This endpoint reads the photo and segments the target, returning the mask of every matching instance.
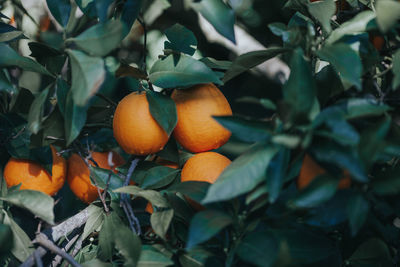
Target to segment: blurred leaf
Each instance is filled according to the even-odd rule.
[[[229,225],[233,223],[232,218],[228,215],[220,211],[209,209],[211,210],[206,210],[196,213],[192,219],[190,225],[188,238],[186,246],[189,249],[194,247],[199,244],[204,242],[210,239],[223,229]]]
[[[376,20],[379,27],[381,31],[385,33],[390,30],[393,26],[395,26],[398,21],[400,18],[400,4],[396,1],[386,0],[376,1]]]
[[[76,3],[83,13],[89,17],[91,17],[92,18],[96,16],[96,12],[95,5],[96,0],[75,0]]]
[[[211,23],[215,30],[228,39],[234,43],[236,43],[234,30],[235,18],[234,11],[230,8],[221,0],[203,0],[199,2],[192,2],[191,7],[201,14],[205,19]]]
[[[240,55],[234,60],[232,64],[226,72],[224,76],[223,81],[225,83],[233,78],[246,71],[280,54],[290,51],[289,49],[277,47],[278,48],[270,48],[263,50],[258,51],[254,51]]]
[[[330,33],[332,29],[330,24],[332,16],[335,14],[336,10],[336,5],[334,1],[332,0],[325,0],[323,1],[318,1],[311,3],[307,5],[308,10],[312,16],[314,16],[317,20],[320,23],[327,33]]]
[[[210,184],[206,182],[190,181],[185,182],[179,183],[168,188],[168,191],[174,192],[178,192],[187,196],[191,199],[197,202],[199,202],[204,198],[207,193]]]
[[[392,71],[394,75],[394,78],[392,83],[393,89],[394,90],[398,89],[400,86],[400,49],[398,50],[397,50],[393,56],[393,67]]]
[[[64,27],[68,24],[69,18],[71,11],[71,4],[69,0],[46,0],[47,5],[52,15],[57,21],[60,25]]]
[[[355,236],[364,224],[367,218],[369,210],[369,204],[367,200],[365,199],[363,195],[358,193],[359,194],[353,194],[349,200],[347,208],[347,212],[348,214],[350,227],[352,235],[353,236]]]
[[[0,255],[3,255],[7,253],[12,249],[13,245],[13,234],[10,226],[0,223]]]
[[[151,114],[158,123],[166,132],[169,136],[171,134],[177,123],[177,114],[175,102],[169,97],[157,92],[151,91],[147,91],[146,96],[149,103],[149,107]]]
[[[184,267],[194,267],[215,266],[223,266],[225,265],[221,262],[217,262],[219,263],[213,265],[214,262],[211,260],[214,258],[212,254],[208,251],[204,249],[193,248],[187,252],[180,255],[179,259],[179,263]]]
[[[289,164],[290,158],[290,151],[286,148],[281,148],[280,150],[274,157],[271,161],[267,169],[266,180],[266,186],[268,190],[268,198],[271,203],[275,202],[279,196],[282,187],[284,182],[286,172]]]
[[[144,190],[136,186],[125,186],[114,190],[114,192],[121,193],[125,193],[130,194],[134,196],[137,196],[145,198],[148,201],[152,203],[152,205],[161,208],[166,208],[170,207],[166,199],[159,192],[152,190]]]
[[[100,23],[93,26],[79,35],[79,36],[68,39],[65,41],[75,43],[78,47],[87,53],[94,56],[104,56],[108,54],[113,50],[119,45],[121,41],[127,33],[127,29],[123,22],[119,20],[111,20],[104,23]],[[71,54],[71,49],[69,53]]]
[[[136,78],[137,79],[147,79],[147,75],[141,70],[135,67],[130,66],[121,64],[115,73],[116,77],[127,77],[127,76]]]
[[[34,101],[33,101],[28,114],[28,128],[32,133],[37,134],[41,128],[41,124],[42,124],[45,106],[45,102],[48,96],[49,92],[49,89],[53,86],[51,85],[45,89],[36,96]]]
[[[150,219],[151,225],[155,233],[163,239],[166,240],[166,234],[168,230],[174,215],[174,213],[173,209],[166,209],[168,210],[157,211],[159,210],[154,211],[151,216]]]
[[[170,55],[163,59],[156,61],[150,69],[149,76],[150,81],[155,85],[162,88],[166,88],[185,87],[202,83],[208,83],[212,82],[217,84],[221,84],[221,82],[214,72],[203,63],[200,61],[196,60],[189,56],[183,54],[179,55]]]
[[[87,261],[86,261],[82,263],[82,267],[111,267],[114,266],[110,263],[108,263],[98,260],[100,259],[95,259]]]
[[[34,249],[30,239],[28,236],[20,227],[9,215],[8,213],[3,210],[4,218],[4,219],[3,223],[11,228],[13,235],[12,234],[13,240],[13,246],[11,250],[12,254],[20,261],[23,262],[33,253]]]
[[[388,246],[381,240],[377,238],[371,238],[359,246],[349,259],[349,261],[352,265],[361,267],[362,266],[390,266],[393,264]]]
[[[3,200],[15,206],[25,209],[29,211],[41,219],[50,224],[54,224],[54,214],[53,210],[54,206],[54,199],[48,195],[44,193],[38,191],[30,190],[20,190],[14,192],[8,193],[6,196],[1,198]]]
[[[67,95],[65,106],[64,118],[65,120],[64,124],[66,140],[67,145],[71,144],[79,135],[86,121],[87,111],[87,107],[81,107],[75,104],[73,98],[73,94],[71,90],[70,90]]]
[[[288,118],[291,120],[299,118],[308,118],[313,107],[316,96],[316,85],[312,75],[309,63],[304,58],[304,52],[299,48],[292,52],[292,56],[290,62],[290,66],[291,72],[288,80],[284,86],[283,91],[284,100],[287,105],[289,109],[289,113]]]
[[[38,63],[29,58],[21,56],[9,46],[3,43],[0,43],[0,54],[2,55],[0,58],[0,67],[7,67],[16,66],[25,70],[39,73],[50,76],[53,76],[48,70]]]
[[[195,53],[197,46],[197,41],[195,35],[189,30],[185,27],[179,24],[176,24],[171,27],[165,30],[165,34],[169,41],[165,41],[164,44],[165,49],[169,49],[187,54],[191,56]]]
[[[259,183],[265,179],[265,172],[272,159],[278,151],[277,146],[263,144],[259,144],[254,146],[233,161],[223,172],[214,184],[211,185],[206,196],[201,203],[205,204],[213,202],[227,200],[248,192],[252,190]],[[243,179],[243,177],[247,177],[247,179]]]
[[[277,108],[277,107],[274,102],[273,103],[270,99],[262,98],[258,98],[249,96],[245,96],[238,99],[235,101],[242,103],[246,103],[257,104],[261,105],[265,108],[271,110],[276,110]]]
[[[209,68],[214,69],[220,69],[225,70],[229,69],[232,64],[233,63],[229,61],[217,60],[213,58],[207,57],[203,57],[205,58],[201,58],[200,61],[207,65]]]
[[[113,0],[96,0],[95,3],[97,14],[98,17],[100,22],[102,23],[106,22],[108,18],[107,17],[108,14],[107,14],[111,4],[113,3]]]
[[[146,173],[143,181],[141,185],[142,188],[148,189],[152,189],[161,188],[168,185],[169,184],[176,178],[179,173],[179,170],[177,170],[167,167],[162,166],[159,166],[152,168],[147,172]]]
[[[382,114],[391,109],[388,105],[381,103],[374,99],[360,98],[350,98],[343,101],[339,102],[339,106],[345,110],[345,115],[346,119],[352,119],[361,117],[382,115]]]
[[[9,94],[17,94],[17,90],[11,82],[9,76],[9,75],[6,69],[2,69],[1,71],[0,69],[0,93],[3,92],[5,92]]]
[[[374,192],[379,195],[385,196],[386,195],[395,195],[399,193],[400,191],[400,179],[398,178],[400,175],[400,169],[397,167],[393,167],[389,168],[390,167],[383,169],[371,183],[371,187]]]
[[[368,11],[364,11],[359,13],[353,18],[344,23],[339,27],[333,31],[332,32],[328,38],[326,42],[328,44],[332,44],[347,35],[357,34],[358,33],[367,31],[371,27],[372,27],[371,23],[375,18],[375,14],[373,11],[369,10]]]
[[[70,58],[71,62],[72,79],[71,90],[73,98],[74,103],[79,106],[85,106],[91,97],[96,94],[104,80],[105,76],[104,62],[101,58],[88,56],[82,52],[75,50],[66,50]]]
[[[9,42],[14,40],[19,37],[24,37],[22,31],[20,31],[12,26],[8,24],[0,22],[0,42]]]
[[[292,200],[288,203],[291,207],[300,208],[310,208],[315,207],[328,200],[335,194],[338,184],[338,180],[326,175],[322,175],[316,177],[307,187],[299,191],[298,195]]]
[[[245,236],[241,241],[236,251],[237,255],[243,260],[249,263],[259,266],[264,267],[268,267],[273,266],[278,256],[279,252],[280,245],[279,243],[270,231],[254,231]]]
[[[142,7],[143,0],[129,0],[125,1],[122,12],[121,19],[126,25],[128,29],[130,29],[137,18],[141,10],[141,5]]]
[[[64,116],[66,107],[66,103],[68,94],[70,88],[66,81],[61,78],[58,78],[56,82],[55,88],[56,92],[57,101],[58,107],[62,115]]]
[[[357,89],[361,90],[361,84],[362,64],[361,60],[358,54],[348,45],[342,43],[338,44],[330,45],[325,45],[321,50],[317,51],[317,55],[323,60],[330,62],[337,71],[340,77],[346,82],[352,85],[356,86]],[[349,66],[353,66],[350,69]]]
[[[165,255],[154,250],[146,249],[143,248],[139,258],[139,260],[136,266],[139,267],[164,267],[169,266],[174,264],[174,262],[167,257]]]
[[[271,136],[267,122],[263,122],[252,120],[250,120],[235,116],[214,116],[212,117],[219,122],[222,126],[230,131],[232,135],[242,141],[246,142],[250,142],[267,141]]]

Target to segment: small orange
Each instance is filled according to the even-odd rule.
[[[9,187],[21,184],[20,190],[26,189],[40,191],[51,196],[56,194],[61,189],[64,184],[66,177],[67,166],[66,161],[62,156],[57,155],[56,149],[52,146],[51,147],[53,161],[52,170],[52,176],[47,172],[44,167],[33,161],[24,159],[11,158],[6,165],[3,173],[7,186]]]
[[[68,161],[68,176],[67,180],[70,187],[73,193],[80,199],[84,202],[89,204],[90,203],[97,199],[98,195],[97,187],[92,184],[90,180],[90,171],[87,164],[85,162],[78,154],[72,154]],[[112,151],[113,152],[92,152],[92,156],[93,160],[97,163],[99,167],[112,170],[116,173],[115,168],[124,164],[125,162],[123,158],[118,154]],[[96,166],[93,162],[89,160],[89,162],[92,166]]]
[[[178,121],[173,133],[176,140],[187,150],[197,153],[216,149],[226,143],[232,134],[217,122],[212,116],[226,116],[232,115],[232,111],[228,101],[219,89],[213,84],[202,84],[194,86],[188,89],[176,90],[172,93],[171,98],[175,101],[177,110]]]
[[[152,204],[149,202],[148,202],[145,208],[145,211],[151,214],[153,214],[154,210]]]
[[[323,174],[327,171],[324,169],[313,160],[309,155],[305,155],[303,162],[297,182],[297,186],[300,190],[308,186],[311,182],[313,180],[318,176]],[[351,180],[350,175],[346,170],[344,173],[344,177],[340,179],[338,186],[339,189],[343,189],[348,188],[351,186]]]
[[[133,92],[122,99],[119,103],[114,114],[113,127],[114,137],[125,152],[136,155],[147,155],[156,153],[163,149],[169,138],[165,131],[152,116],[149,109],[149,105],[145,92]]]
[[[181,174],[181,182],[191,181],[195,181],[206,182],[213,184],[218,178],[223,171],[231,162],[228,158],[218,153],[214,152],[203,152],[195,155],[188,159],[183,168]],[[195,201],[187,197],[185,198],[191,205],[194,209],[203,211],[204,207]]]

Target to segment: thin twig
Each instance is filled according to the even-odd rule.
[[[81,265],[77,262],[75,261],[73,257],[58,247],[50,240],[48,238],[45,234],[40,234],[35,238],[34,242],[47,249],[50,251],[59,255],[62,257],[67,261],[74,267],[81,267]]]
[[[80,234],[78,234],[71,238],[62,250],[66,251],[67,252],[77,240],[80,236]],[[63,258],[62,256],[58,255],[53,259],[51,266],[53,267],[58,266],[61,262]],[[74,257],[73,255],[70,256]]]

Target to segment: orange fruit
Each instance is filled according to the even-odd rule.
[[[170,97],[175,101],[177,110],[178,121],[173,133],[176,140],[186,149],[196,153],[212,150],[218,148],[227,142],[231,135],[231,133],[217,122],[212,116],[221,116],[232,115],[232,110],[227,100],[220,90],[215,85],[210,83],[197,85],[185,90],[175,90]]]
[[[179,164],[168,160],[163,159],[159,157],[154,161],[157,163],[163,166],[175,169],[178,169],[179,168]]]
[[[152,116],[150,112],[148,103],[145,92],[133,92],[122,99],[119,103],[114,114],[113,127],[114,137],[125,152],[136,155],[146,155],[153,154],[162,150],[168,140],[168,135]]]
[[[98,195],[97,187],[92,184],[90,180],[90,171],[87,164],[85,162],[78,154],[72,154],[68,161],[68,176],[67,180],[70,187],[72,191],[79,199],[88,204],[92,202],[97,199]],[[118,154],[112,151],[113,152],[92,152],[92,156],[93,160],[97,163],[100,168],[108,169],[112,170],[116,172],[115,168],[124,164],[125,162],[123,158]],[[93,162],[89,160],[89,162],[92,166],[96,166]]]
[[[9,187],[21,184],[20,190],[24,190],[26,189],[40,191],[51,196],[56,194],[61,189],[64,184],[66,177],[67,166],[66,161],[62,156],[57,155],[56,149],[52,146],[51,147],[53,161],[52,170],[52,176],[39,164],[31,160],[11,158],[6,165],[3,173],[7,186]]]
[[[309,155],[305,155],[303,162],[297,182],[297,186],[300,190],[308,186],[316,177],[325,173],[326,173],[326,170],[324,169],[313,160]],[[344,177],[340,179],[338,186],[339,189],[343,189],[348,188],[351,186],[351,180],[350,175],[346,170],[344,173]]]
[[[149,202],[148,202],[145,208],[145,211],[151,214],[155,211],[154,210],[152,204]]]

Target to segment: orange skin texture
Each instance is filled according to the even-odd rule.
[[[229,116],[233,114],[229,103],[223,94],[215,85],[211,84],[202,84],[183,90],[175,90],[170,97],[175,101],[177,110],[178,121],[173,133],[176,140],[186,149],[192,152],[197,153],[216,149],[223,145],[229,140],[231,133],[217,122],[212,116]]]
[[[223,171],[231,162],[231,160],[224,156],[218,153],[214,152],[203,152],[195,155],[188,159],[183,167],[181,174],[181,182],[191,181],[195,181],[206,182],[213,184],[218,178]],[[201,205],[195,201],[187,197],[185,197],[189,204],[197,211],[204,210],[204,206]]]
[[[303,162],[297,182],[297,187],[301,190],[308,186],[317,176],[326,173],[325,169],[324,169],[313,160],[310,156],[306,155],[304,158]],[[350,187],[351,185],[351,180],[350,175],[346,170],[344,173],[344,177],[340,179],[338,186],[339,189],[345,189]]]
[[[97,199],[98,195],[97,187],[92,184],[90,180],[90,171],[84,160],[77,154],[72,154],[68,161],[68,176],[67,180],[70,187],[73,193],[82,201],[88,204],[92,202]],[[94,161],[98,164],[100,168],[114,170],[112,171],[116,172],[115,168],[124,164],[125,162],[123,158],[118,154],[114,152],[92,152],[92,157]],[[112,157],[113,167],[111,167],[108,161],[109,153],[112,153]],[[92,166],[96,166],[93,162],[89,160],[89,162]]]
[[[156,153],[163,149],[169,138],[167,134],[164,130],[151,115],[145,92],[133,92],[122,99],[119,103],[114,114],[113,127],[114,137],[125,152],[129,154],[138,155],[147,155]]]
[[[11,158],[6,165],[3,174],[8,187],[15,186],[21,183],[20,190],[34,190],[42,192],[51,196],[55,195],[63,186],[66,178],[67,166],[66,160],[61,156],[57,155],[57,152],[53,146],[51,147],[53,161],[52,170],[52,176],[47,172],[44,167],[33,161],[24,159],[19,159]]]

